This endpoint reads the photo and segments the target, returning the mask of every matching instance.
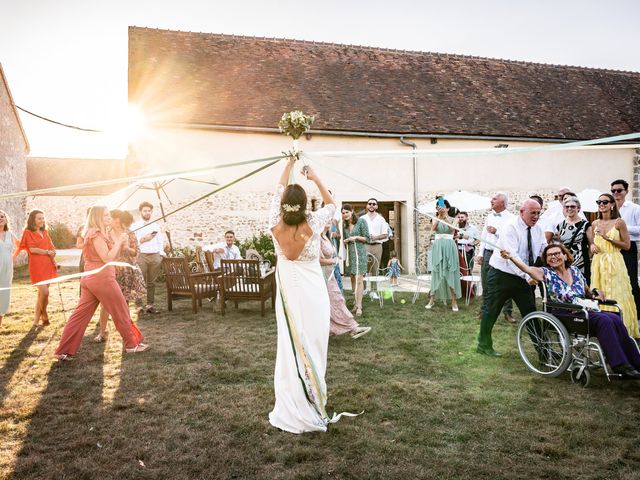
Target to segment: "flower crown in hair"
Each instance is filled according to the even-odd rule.
[[[286,204],[282,204],[281,206],[282,210],[289,213],[294,212],[298,212],[300,209],[300,205],[294,205]]]

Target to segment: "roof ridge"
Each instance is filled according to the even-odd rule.
[[[176,34],[196,34],[222,38],[243,39],[263,41],[281,42],[285,42],[304,45],[313,45],[355,48],[365,50],[394,53],[412,54],[419,55],[428,55],[438,57],[449,57],[463,59],[470,59],[482,61],[498,62],[505,64],[514,64],[528,66],[535,66],[550,67],[585,71],[604,72],[609,73],[638,75],[640,72],[636,72],[629,70],[623,70],[594,67],[537,62],[491,57],[429,51],[400,49],[354,44],[349,44],[330,42],[311,40],[304,40],[282,37],[274,37],[230,34],[206,32],[200,32],[136,26],[129,26],[129,29],[151,30]]]

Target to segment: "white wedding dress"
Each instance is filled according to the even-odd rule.
[[[313,234],[296,260],[288,260],[274,236],[273,240],[277,256],[276,285],[277,352],[274,378],[275,406],[269,416],[270,423],[277,428],[293,433],[300,433],[312,431],[326,431],[328,424],[338,420],[339,416],[329,418],[325,410],[326,398],[325,377],[329,332],[330,306],[327,289],[319,261],[320,247],[320,236],[326,224],[335,214],[335,205],[329,204],[308,216],[307,220]],[[281,184],[277,186],[271,205],[269,223],[270,229],[279,223],[281,198],[284,188]]]

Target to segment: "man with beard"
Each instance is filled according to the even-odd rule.
[[[475,226],[468,222],[468,212],[460,211],[457,216],[457,226],[461,229],[458,233],[458,247],[464,257],[465,257],[469,272],[473,271],[474,263],[474,258],[475,248],[478,242],[479,232]]]
[[[140,253],[138,257],[137,264],[141,270],[147,287],[147,304],[142,311],[149,313],[157,313],[158,311],[154,305],[155,291],[155,281],[159,275],[164,251],[162,232],[158,222],[150,223],[151,217],[153,210],[153,205],[148,202],[142,202],[139,206],[139,211],[141,219],[135,222],[131,226],[131,230],[134,231],[139,243]]]
[[[363,217],[368,226],[370,237],[370,241],[366,246],[366,251],[371,254],[376,258],[377,267],[379,270],[382,257],[383,248],[382,244],[388,240],[388,225],[383,216],[377,213],[378,205],[378,201],[374,198],[370,198],[367,202],[366,213]],[[372,291],[372,298],[377,299],[377,293]],[[377,271],[371,273],[374,275],[378,275]]]

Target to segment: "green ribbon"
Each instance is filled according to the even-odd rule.
[[[265,162],[274,160],[278,161],[283,158],[283,155],[279,155],[251,160],[224,164],[211,167],[205,167],[196,169],[170,172],[150,175],[152,174],[123,177],[115,179],[105,180],[62,186],[19,192],[4,194],[0,194],[0,199],[7,199],[16,198],[68,191],[84,189],[95,187],[125,183],[131,183],[145,181],[155,181],[180,177],[197,176],[212,172],[219,169],[228,168],[257,163]]]

